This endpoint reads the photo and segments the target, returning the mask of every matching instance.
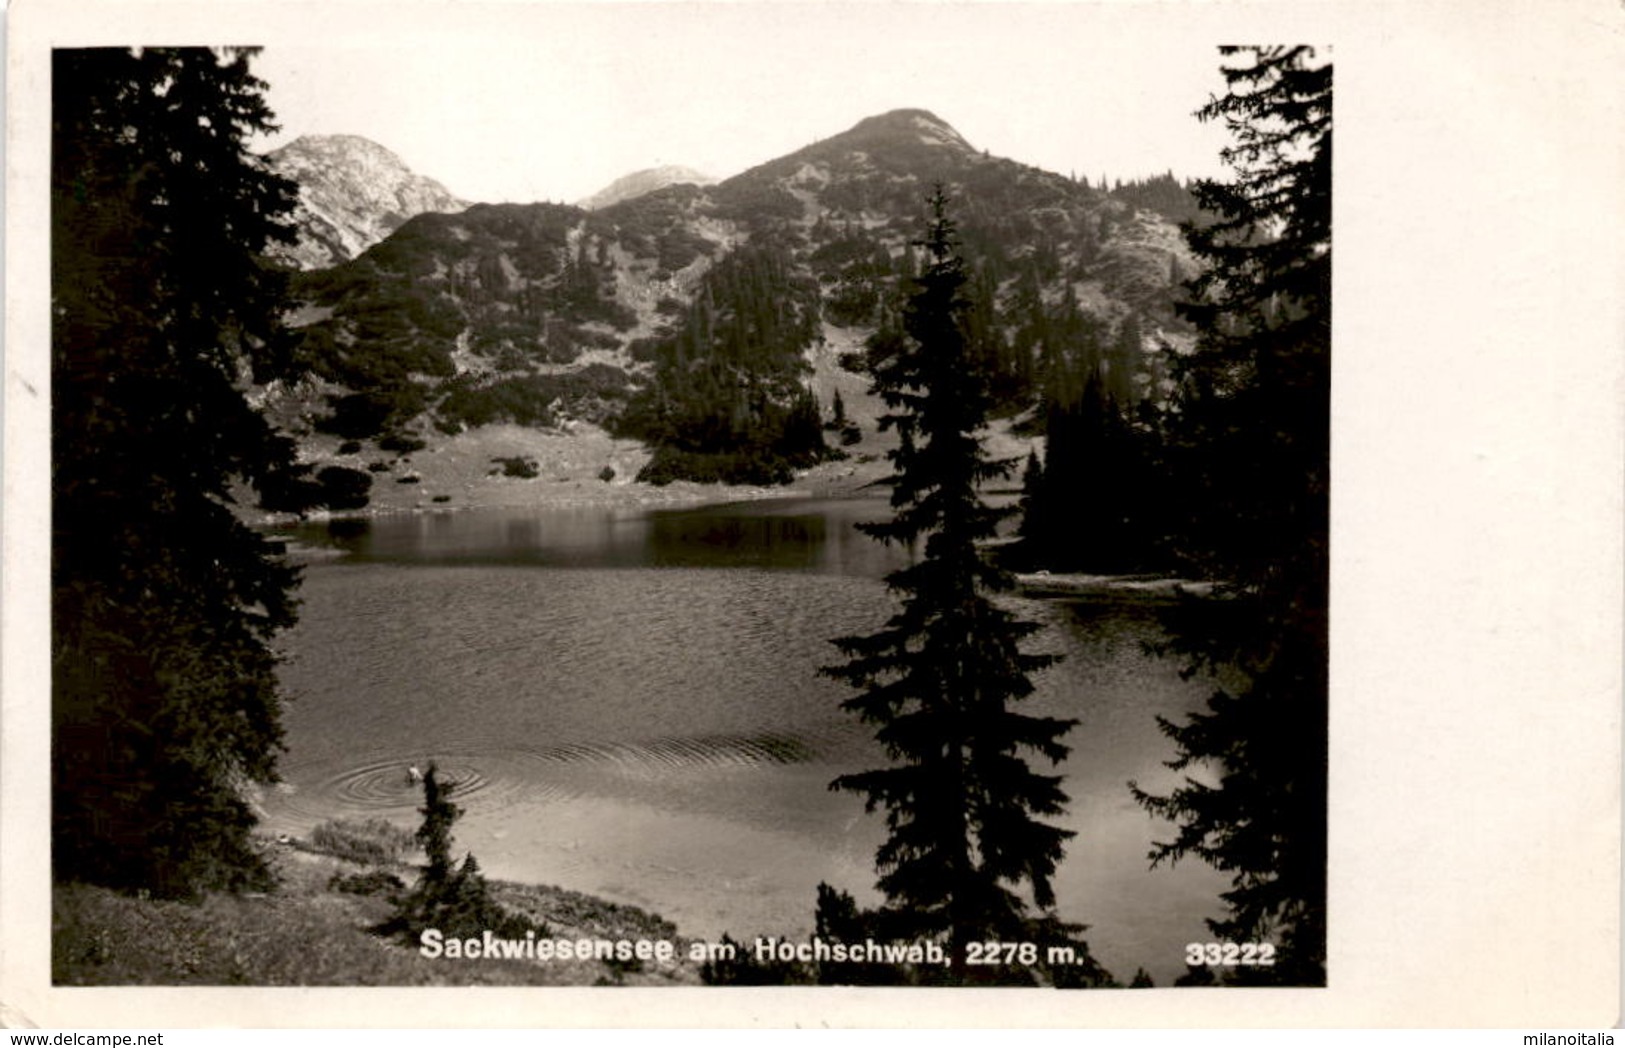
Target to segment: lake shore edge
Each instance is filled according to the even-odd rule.
[[[634,479],[650,456],[642,442],[612,436],[595,426],[580,424],[565,433],[497,423],[460,433],[407,455],[340,454],[334,441],[309,438],[315,464],[367,471],[373,480],[366,505],[357,509],[311,511],[304,514],[259,511],[247,514],[254,526],[272,528],[332,520],[362,520],[406,514],[429,514],[496,509],[615,508],[638,509],[684,508],[768,499],[853,496],[882,482],[892,471],[882,452],[857,449],[797,472],[791,482],[783,485],[732,485],[681,480],[659,485]],[[529,476],[513,475],[504,464],[514,462],[527,464]]]

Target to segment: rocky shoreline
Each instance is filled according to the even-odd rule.
[[[1213,583],[1161,576],[1135,575],[1054,574],[1041,572],[1015,574],[1017,585],[1024,595],[1035,597],[1066,597],[1105,598],[1163,603],[1176,602],[1184,596],[1207,596],[1213,592]]]

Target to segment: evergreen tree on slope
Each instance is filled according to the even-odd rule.
[[[275,434],[244,397],[246,384],[291,374],[291,355],[279,325],[283,279],[260,262],[267,242],[292,238],[280,222],[293,206],[293,188],[245,150],[246,139],[273,126],[245,50],[105,49],[56,50],[53,61],[52,252],[53,455],[53,857],[56,876],[182,896],[205,887],[264,883],[264,871],[247,838],[253,819],[241,793],[248,782],[270,780],[282,733],[271,637],[294,620],[296,571],[234,514],[232,491],[244,481],[284,508],[295,508],[303,480],[293,462],[293,442]]]
[[[1209,924],[1222,939],[1279,942],[1281,963],[1252,975],[1283,983],[1323,984],[1325,953],[1330,280],[1331,67],[1305,47],[1221,48],[1249,60],[1224,70],[1230,91],[1198,112],[1203,120],[1223,119],[1236,141],[1222,155],[1236,172],[1233,182],[1200,182],[1197,197],[1218,221],[1185,234],[1206,266],[1184,311],[1200,330],[1195,353],[1177,361],[1178,411],[1170,420],[1171,462],[1189,499],[1176,543],[1188,571],[1217,581],[1215,599],[1190,602],[1169,620],[1174,647],[1219,682],[1205,712],[1160,726],[1178,748],[1173,768],[1208,767],[1218,774],[1216,786],[1193,776],[1162,797],[1135,790],[1147,809],[1176,821],[1178,834],[1151,853],[1154,864],[1193,855],[1233,875],[1225,917]]]
[[[970,366],[962,317],[966,274],[940,187],[931,199],[932,216],[920,275],[903,317],[906,335],[873,361],[874,388],[889,408],[880,425],[898,428],[892,520],[862,526],[881,542],[924,543],[923,558],[887,577],[902,606],[879,632],[835,641],[849,661],[824,672],[862,690],[842,706],[873,725],[895,766],[842,776],[831,787],[864,794],[869,810],[885,809],[890,836],[877,852],[878,883],[888,900],[889,925],[900,934],[940,938],[957,952],[976,939],[1026,937],[1026,891],[1042,911],[1055,906],[1051,879],[1070,833],[1041,820],[1061,814],[1067,799],[1058,776],[1038,774],[1027,764],[1029,755],[1057,764],[1069,752],[1060,740],[1075,721],[1018,714],[1009,707],[1032,692],[1031,675],[1053,659],[1020,651],[1020,642],[1038,628],[998,607],[989,596],[1009,586],[1008,576],[983,560],[976,543],[991,536],[1005,512],[985,506],[976,493],[979,482],[1007,475],[1010,464],[987,459],[979,436],[989,399],[976,369]]]

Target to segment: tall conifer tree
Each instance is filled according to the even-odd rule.
[[[978,549],[1007,511],[987,507],[978,496],[978,483],[1009,474],[1010,463],[989,460],[979,436],[989,404],[982,373],[971,365],[964,324],[966,271],[940,186],[931,199],[931,223],[923,247],[923,269],[903,315],[906,337],[893,341],[873,361],[874,389],[890,410],[879,423],[899,430],[900,444],[889,456],[895,468],[892,520],[862,526],[868,534],[886,543],[924,543],[923,557],[886,579],[902,606],[878,633],[835,640],[849,661],[824,671],[861,690],[842,706],[873,725],[895,766],[838,777],[831,787],[864,794],[869,810],[884,808],[890,835],[877,852],[878,884],[887,897],[891,925],[901,934],[939,937],[959,952],[972,940],[1020,936],[1027,925],[1025,892],[1042,911],[1055,906],[1051,880],[1069,832],[1041,820],[1061,814],[1067,800],[1058,776],[1036,773],[1027,761],[1034,756],[1055,765],[1069,752],[1061,740],[1075,721],[1018,714],[1010,706],[1033,691],[1031,676],[1053,658],[1020,651],[1020,643],[1038,628],[995,604],[990,595],[1010,586],[1009,576],[988,563]]]
[[[1205,712],[1161,725],[1178,750],[1171,767],[1207,766],[1219,773],[1216,786],[1192,777],[1162,797],[1135,790],[1149,810],[1175,820],[1179,833],[1152,853],[1154,864],[1193,855],[1233,875],[1224,918],[1209,922],[1216,935],[1238,941],[1275,941],[1281,945],[1280,964],[1251,973],[1280,983],[1324,983],[1327,802],[1327,656],[1332,70],[1307,47],[1221,48],[1246,60],[1223,69],[1230,91],[1198,112],[1202,120],[1223,120],[1235,139],[1222,155],[1236,173],[1233,182],[1199,182],[1196,196],[1216,221],[1185,233],[1206,271],[1191,285],[1195,299],[1183,309],[1200,331],[1195,353],[1175,360],[1179,410],[1170,419],[1170,463],[1189,499],[1175,543],[1188,571],[1216,580],[1215,600],[1192,601],[1169,621],[1174,645],[1199,670],[1213,670],[1216,689]]]
[[[296,571],[233,512],[234,493],[247,483],[291,509],[299,485],[291,441],[276,434],[243,396],[248,383],[292,374],[290,347],[280,327],[283,279],[261,262],[268,241],[292,237],[280,223],[293,205],[293,188],[245,149],[248,137],[274,128],[245,50],[111,48],[55,51],[53,69],[52,247],[53,459],[53,852],[56,875],[172,894],[264,881],[264,871],[247,838],[253,819],[242,793],[249,783],[271,779],[282,733],[271,637],[294,620]]]

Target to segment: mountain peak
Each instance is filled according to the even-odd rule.
[[[902,128],[929,125],[952,132],[953,130],[947,122],[930,111],[922,108],[900,108],[863,118],[853,129],[887,126]]]
[[[857,141],[911,139],[927,145],[939,145],[972,151],[971,146],[952,126],[930,111],[920,108],[901,108],[863,119],[837,138]]]
[[[363,155],[404,168],[406,166],[395,153],[374,141],[359,135],[349,134],[306,134],[300,136],[269,154],[273,157],[284,155],[327,155],[336,154]]]
[[[302,269],[323,268],[355,257],[413,216],[426,211],[457,212],[467,206],[436,181],[415,174],[393,151],[365,137],[350,134],[308,135],[299,137],[266,155],[273,168],[299,185],[299,202],[294,216],[301,240],[293,246],[279,246],[273,253]]]
[[[698,186],[707,186],[715,183],[717,179],[688,167],[677,165],[666,165],[639,171],[623,176],[593,195],[578,201],[576,206],[589,210],[595,210],[672,185],[687,183]]]
[[[808,221],[829,210],[863,210],[879,206],[879,202],[900,197],[915,200],[921,185],[964,181],[972,170],[992,161],[972,146],[953,127],[932,112],[921,108],[900,108],[864,118],[845,131],[758,166],[720,184],[717,198],[734,207],[759,208],[770,198],[783,216],[798,213]]]

